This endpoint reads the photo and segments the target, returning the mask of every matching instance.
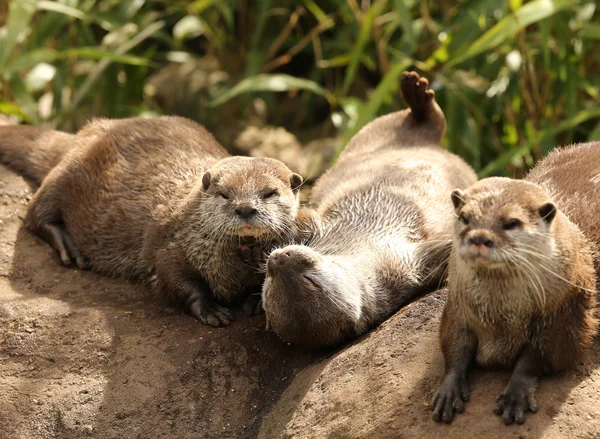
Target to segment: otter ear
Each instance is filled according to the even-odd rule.
[[[290,184],[292,189],[294,193],[298,191],[299,187],[303,184],[303,179],[299,174],[293,173],[290,178]]]
[[[557,210],[557,208],[555,204],[551,202],[548,202],[539,207],[538,212],[539,214],[546,223],[550,224],[554,218],[556,214]]]
[[[453,203],[455,210],[457,210],[461,208],[466,202],[467,197],[465,193],[460,189],[454,189],[451,193],[451,199]]]
[[[203,188],[205,191],[209,188],[211,181],[211,176],[210,172],[205,172],[202,178],[202,182]]]

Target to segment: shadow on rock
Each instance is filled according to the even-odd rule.
[[[503,438],[509,437],[532,438],[596,437],[600,427],[600,343],[596,343],[584,363],[571,372],[558,376],[542,379],[537,395],[540,411],[536,414],[528,414],[524,425],[505,426],[493,412],[496,397],[504,388],[510,375],[508,371],[475,370],[471,372],[469,381],[471,397],[466,410],[451,425],[439,424],[432,420],[429,405],[443,375],[443,359],[438,341],[438,327],[445,299],[443,291],[430,295],[406,307],[378,328],[332,358],[311,367],[321,375],[306,380],[300,373],[288,388],[263,422],[259,437],[402,438],[430,438],[435,437],[462,438],[470,437]],[[300,400],[292,396],[299,390],[302,395]]]

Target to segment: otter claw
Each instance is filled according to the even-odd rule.
[[[233,319],[229,311],[225,308],[216,304],[212,304],[208,306],[202,306],[201,301],[196,301],[190,305],[189,310],[191,315],[203,324],[214,327],[227,326],[230,324]]]
[[[494,414],[501,416],[503,421],[507,426],[515,422],[519,424],[524,424],[524,414],[526,411],[537,412],[538,408],[537,404],[534,398],[535,389],[524,385],[512,384],[510,383],[505,389],[496,399],[496,406],[494,410]]]
[[[464,413],[465,403],[469,399],[468,390],[466,379],[458,377],[448,376],[444,381],[434,398],[431,405],[433,412],[432,418],[438,422],[442,421],[446,423],[451,423],[456,413]]]

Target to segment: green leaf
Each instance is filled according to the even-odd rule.
[[[99,60],[103,59],[124,64],[141,66],[150,64],[149,59],[128,55],[121,55],[96,47],[81,47],[59,51],[48,49],[38,49],[14,58],[2,71],[9,73],[18,73],[28,70],[41,63],[50,63],[60,59],[72,57],[78,58]]]
[[[506,168],[506,166],[514,160],[522,158],[531,151],[534,146],[539,144],[548,138],[557,134],[578,126],[587,120],[600,117],[600,106],[580,111],[570,118],[561,122],[550,128],[539,131],[537,137],[529,140],[516,149],[512,149],[503,154],[483,169],[479,174],[480,177],[485,177],[496,173]]]
[[[6,25],[6,32],[4,36],[0,41],[0,72],[5,64],[18,40],[21,33],[27,30],[31,19],[36,10],[36,0],[20,0],[10,2],[8,15]]]
[[[173,36],[179,40],[183,40],[196,37],[201,35],[205,32],[205,27],[201,20],[197,17],[192,15],[187,15],[180,20],[176,23],[173,29]]]
[[[26,88],[24,83],[21,78],[17,76],[13,76],[9,82],[10,90],[22,112],[29,120],[35,124],[39,124],[40,120],[37,111],[37,105],[36,101],[29,93]]]
[[[317,20],[319,23],[323,23],[330,19],[329,18],[327,14],[312,0],[304,0],[303,2],[306,7],[313,15]]]
[[[501,20],[493,27],[478,39],[461,55],[455,57],[451,56],[452,61],[446,63],[446,68],[459,64],[499,45],[508,39],[513,37],[517,32],[534,23],[544,19],[552,15],[562,9],[571,5],[571,2],[564,0],[534,0],[524,5],[513,14],[508,15]]]
[[[6,101],[0,101],[0,114],[10,115],[14,115],[17,116],[22,119],[27,119],[27,117],[16,104]]]
[[[594,129],[590,134],[588,137],[588,141],[600,141],[600,121],[599,121]]]
[[[387,0],[379,0],[374,3],[363,17],[363,21],[356,41],[350,55],[350,63],[346,71],[342,91],[344,95],[347,93],[356,75],[362,56],[365,47],[369,39],[375,18],[380,14],[387,2]]]
[[[394,0],[395,8],[399,16],[402,26],[402,30],[405,35],[408,42],[412,52],[416,47],[416,38],[414,34],[413,27],[412,18],[408,9],[405,4],[405,0]]]
[[[219,96],[211,102],[211,106],[216,107],[233,98],[242,94],[256,92],[280,92],[294,90],[307,90],[324,97],[331,101],[332,97],[328,91],[316,83],[312,81],[283,74],[260,74],[255,76],[249,77],[243,80],[227,91]]]
[[[587,23],[583,28],[581,32],[581,37],[587,39],[600,40],[600,24],[591,23]]]
[[[84,21],[88,19],[85,13],[80,10],[61,3],[55,1],[39,0],[38,3],[38,9],[56,12]]]

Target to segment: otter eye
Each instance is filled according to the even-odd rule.
[[[459,216],[459,220],[463,225],[467,226],[469,224],[469,220],[462,212]]]
[[[509,219],[504,222],[503,227],[504,230],[513,230],[521,226],[522,224],[522,222],[520,220],[516,219]]]
[[[277,195],[278,194],[277,190],[273,189],[266,192],[262,195],[262,198],[265,199],[271,198]]]
[[[229,196],[228,196],[224,193],[220,191],[216,193],[217,197],[224,198],[222,199],[228,200],[229,198]]]

